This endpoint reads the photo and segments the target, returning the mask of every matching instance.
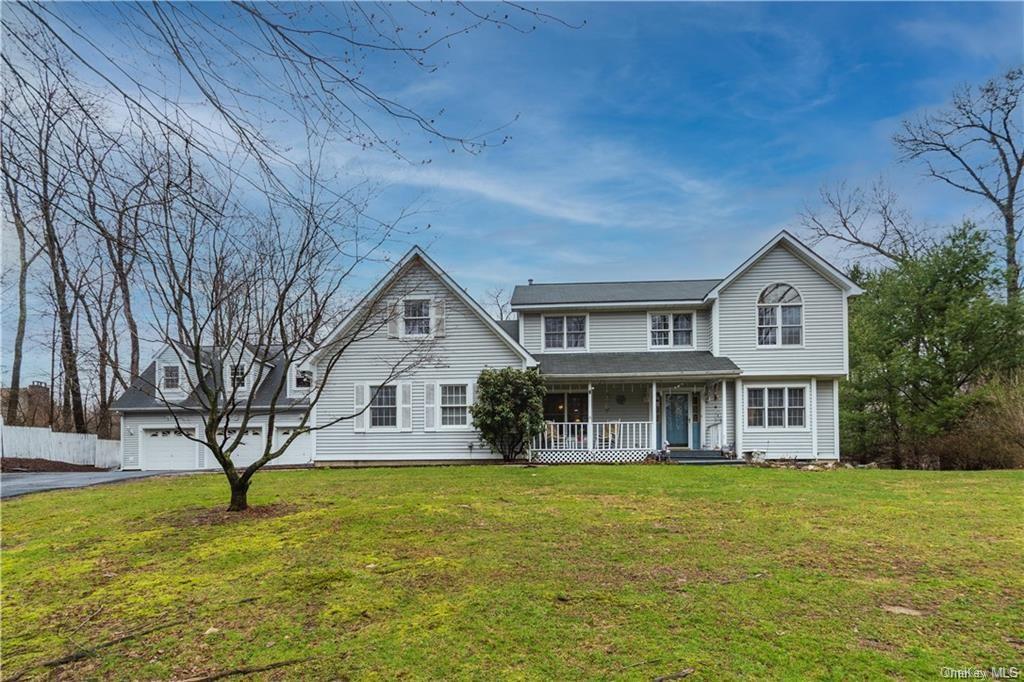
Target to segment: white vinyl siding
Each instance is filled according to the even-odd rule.
[[[649,350],[648,310],[633,310],[629,311],[592,311],[588,313],[587,347],[590,352],[624,352]],[[553,311],[549,313],[520,313],[523,320],[523,346],[532,353],[552,352],[543,348],[542,316],[571,314],[563,311]],[[679,350],[711,350],[711,308],[694,310],[694,347]]]
[[[836,433],[835,426],[834,385],[832,379],[819,379],[817,383],[817,431],[818,457],[824,459],[837,457],[835,446]]]
[[[377,461],[402,460],[495,459],[472,428],[440,428],[439,419],[432,424],[426,414],[428,397],[436,407],[440,401],[439,393],[432,396],[438,384],[464,384],[475,380],[484,367],[522,367],[522,359],[438,279],[424,266],[416,264],[402,276],[401,288],[415,290],[418,297],[428,297],[435,301],[446,299],[446,328],[444,337],[435,339],[430,350],[431,360],[395,380],[407,385],[409,393],[409,431],[354,431],[354,421],[348,418],[316,433],[317,461]],[[407,342],[391,338],[383,330],[350,346],[327,380],[317,411],[320,424],[354,413],[355,384],[376,385],[388,372],[390,363],[397,362],[408,350]]]
[[[720,293],[719,304],[719,354],[729,358],[739,366],[745,374],[767,376],[790,375],[841,374],[845,372],[844,353],[844,294],[839,288],[816,271],[781,243],[772,249]],[[758,299],[765,287],[782,281],[796,288],[802,296],[803,342],[801,346],[759,346],[757,342],[757,323]]]

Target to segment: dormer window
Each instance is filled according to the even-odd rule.
[[[180,390],[181,386],[180,377],[180,367],[177,365],[164,365],[162,368],[162,390],[175,391]]]
[[[411,337],[426,336],[430,334],[431,330],[431,317],[430,315],[431,303],[430,299],[411,299],[404,301],[403,328],[404,336]]]
[[[294,388],[300,391],[312,389],[313,378],[313,374],[312,370],[299,369],[295,371],[293,384]]]
[[[245,389],[247,384],[247,374],[245,366],[237,363],[231,366],[230,379],[232,389]]]
[[[759,347],[792,346],[800,346],[803,342],[802,298],[797,290],[788,284],[776,283],[764,289],[759,297],[757,307],[757,342]]]

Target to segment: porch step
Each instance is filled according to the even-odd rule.
[[[678,450],[669,453],[668,460],[674,463],[681,464],[706,465],[741,465],[745,464],[745,460],[729,458],[719,451],[715,450]]]

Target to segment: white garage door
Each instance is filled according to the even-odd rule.
[[[141,460],[140,467],[149,470],[189,470],[197,468],[197,444],[174,428],[164,428],[162,429],[142,429],[140,437],[140,448]],[[190,436],[195,434],[194,429],[189,429]]]
[[[312,459],[312,434],[308,432],[298,435],[281,456],[271,461],[270,465],[286,465],[309,464]],[[275,447],[279,447],[291,436],[295,429],[294,427],[276,427]]]
[[[260,458],[264,452],[263,427],[247,427],[241,441],[231,455],[232,460],[236,468],[245,468]],[[227,433],[227,440],[226,445],[230,445],[237,434],[237,429],[229,429]]]

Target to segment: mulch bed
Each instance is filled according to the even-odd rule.
[[[0,461],[0,471],[13,473],[18,472],[96,472],[101,470],[89,465],[83,465],[32,458],[3,457]]]
[[[274,503],[250,507],[242,512],[230,512],[226,510],[227,499],[222,507],[207,508],[189,508],[161,515],[159,519],[179,528],[201,526],[219,525],[250,520],[275,518],[292,514],[300,509],[297,505],[285,503]]]

